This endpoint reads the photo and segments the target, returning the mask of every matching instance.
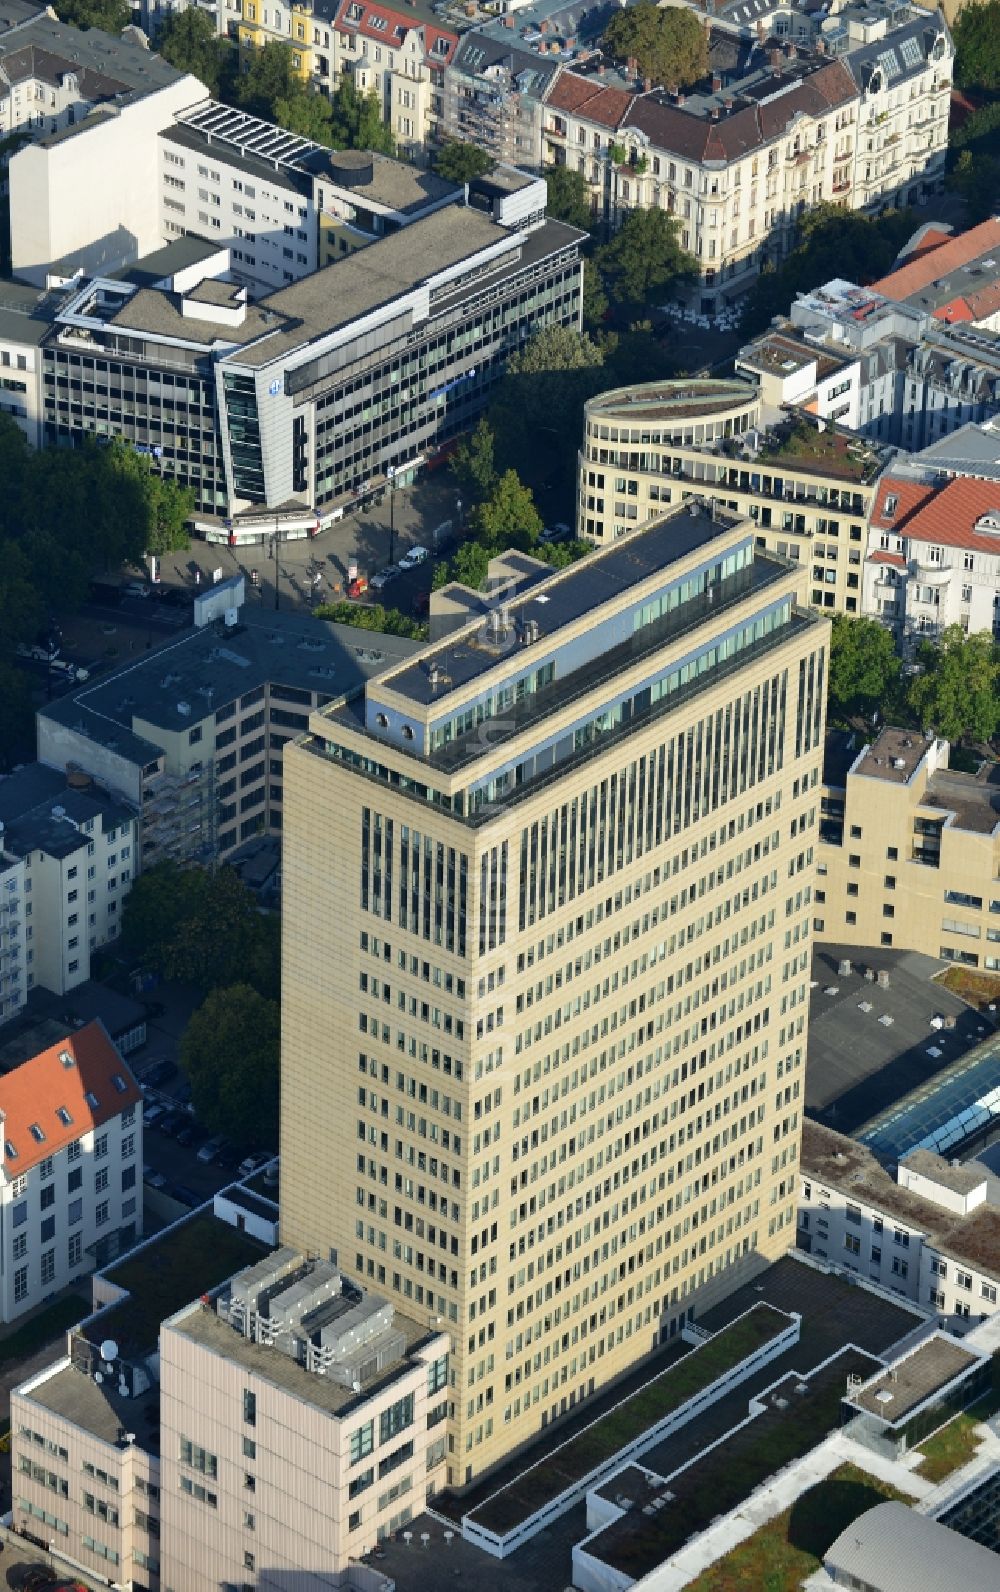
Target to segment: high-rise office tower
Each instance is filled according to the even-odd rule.
[[[559,573],[509,554],[502,600],[469,599],[467,623],[344,699],[312,714],[308,735],[285,750],[282,1237],[353,1272],[453,1338],[449,1479],[459,1487],[647,1352],[696,1308],[700,1289],[754,1251],[771,1258],[793,1244],[809,969],[810,900],[823,734],[827,622],[807,608],[806,571],[754,547],[754,524],[695,500]]]

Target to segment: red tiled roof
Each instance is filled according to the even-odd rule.
[[[19,1176],[89,1131],[117,1116],[124,1108],[142,1101],[138,1086],[100,1021],[93,1021],[56,1044],[39,1053],[0,1079],[0,1108],[5,1169],[10,1177]]]
[[[868,555],[869,561],[876,564],[889,565],[896,567],[905,568],[906,560],[902,554],[880,549]]]
[[[935,489],[925,484],[886,476],[880,481],[870,517],[870,523],[873,528],[889,528],[900,531],[914,512],[925,504],[933,494]],[[897,498],[896,506],[891,515],[886,513],[885,504],[889,496]]]
[[[934,317],[948,324],[966,321],[978,322],[995,315],[1000,309],[1000,279],[985,287],[959,296],[938,308],[934,313]]]
[[[906,534],[910,539],[956,547],[968,550],[1000,554],[1000,536],[975,531],[976,522],[991,510],[1000,514],[1000,483],[957,476],[940,489],[932,490],[926,502],[912,516],[906,525]]]
[[[571,114],[578,114],[601,125],[616,129],[635,98],[632,92],[605,84],[599,79],[584,78],[569,71],[564,71],[556,78],[546,102],[547,106]]]
[[[929,223],[918,230],[914,237],[897,258],[908,264],[936,249],[951,239],[955,235],[950,227]]]
[[[358,33],[364,37],[392,48],[401,47],[410,31],[416,31],[422,38],[426,58],[430,64],[443,68],[449,64],[458,44],[458,35],[431,24],[427,24],[385,5],[368,0],[341,0],[333,24],[335,28]],[[447,39],[449,46],[447,52],[433,49],[439,39]],[[376,18],[386,24],[381,27],[374,26]],[[360,9],[361,16],[348,15],[356,9]]]
[[[995,248],[1000,248],[1000,218],[990,218],[980,224],[950,239],[939,247],[909,262],[873,285],[874,290],[891,299],[902,300],[946,276],[948,272],[970,263]]]

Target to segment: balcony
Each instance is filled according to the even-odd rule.
[[[852,186],[852,180],[849,178],[839,182],[835,182],[832,186],[832,191],[835,195],[849,192]]]

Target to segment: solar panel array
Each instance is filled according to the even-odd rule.
[[[246,155],[280,166],[297,169],[304,157],[313,153],[321,146],[244,112],[215,102],[211,102],[183,114],[178,118],[181,123]]]

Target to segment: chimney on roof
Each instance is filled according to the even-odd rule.
[[[713,106],[710,111],[710,119],[713,121],[718,121],[720,113],[718,106]]]
[[[792,41],[787,41],[784,47],[785,54],[788,59],[794,59],[797,55],[797,45]]]
[[[653,87],[653,78],[646,77],[643,81],[643,89],[645,93],[649,93]]]
[[[772,48],[769,53],[770,63],[771,67],[777,70],[781,66],[783,59],[783,54],[781,48]]]
[[[638,62],[636,57],[628,57],[626,60],[626,70],[630,78],[635,78],[638,74]]]
[[[722,78],[717,73],[711,77],[711,91],[714,93],[719,93],[722,88]]]
[[[823,55],[826,53],[827,45],[825,38],[821,36],[814,41],[814,49],[816,54]]]
[[[763,43],[766,36],[766,30],[765,25],[762,19],[758,19],[756,26],[756,34],[759,43]]]

